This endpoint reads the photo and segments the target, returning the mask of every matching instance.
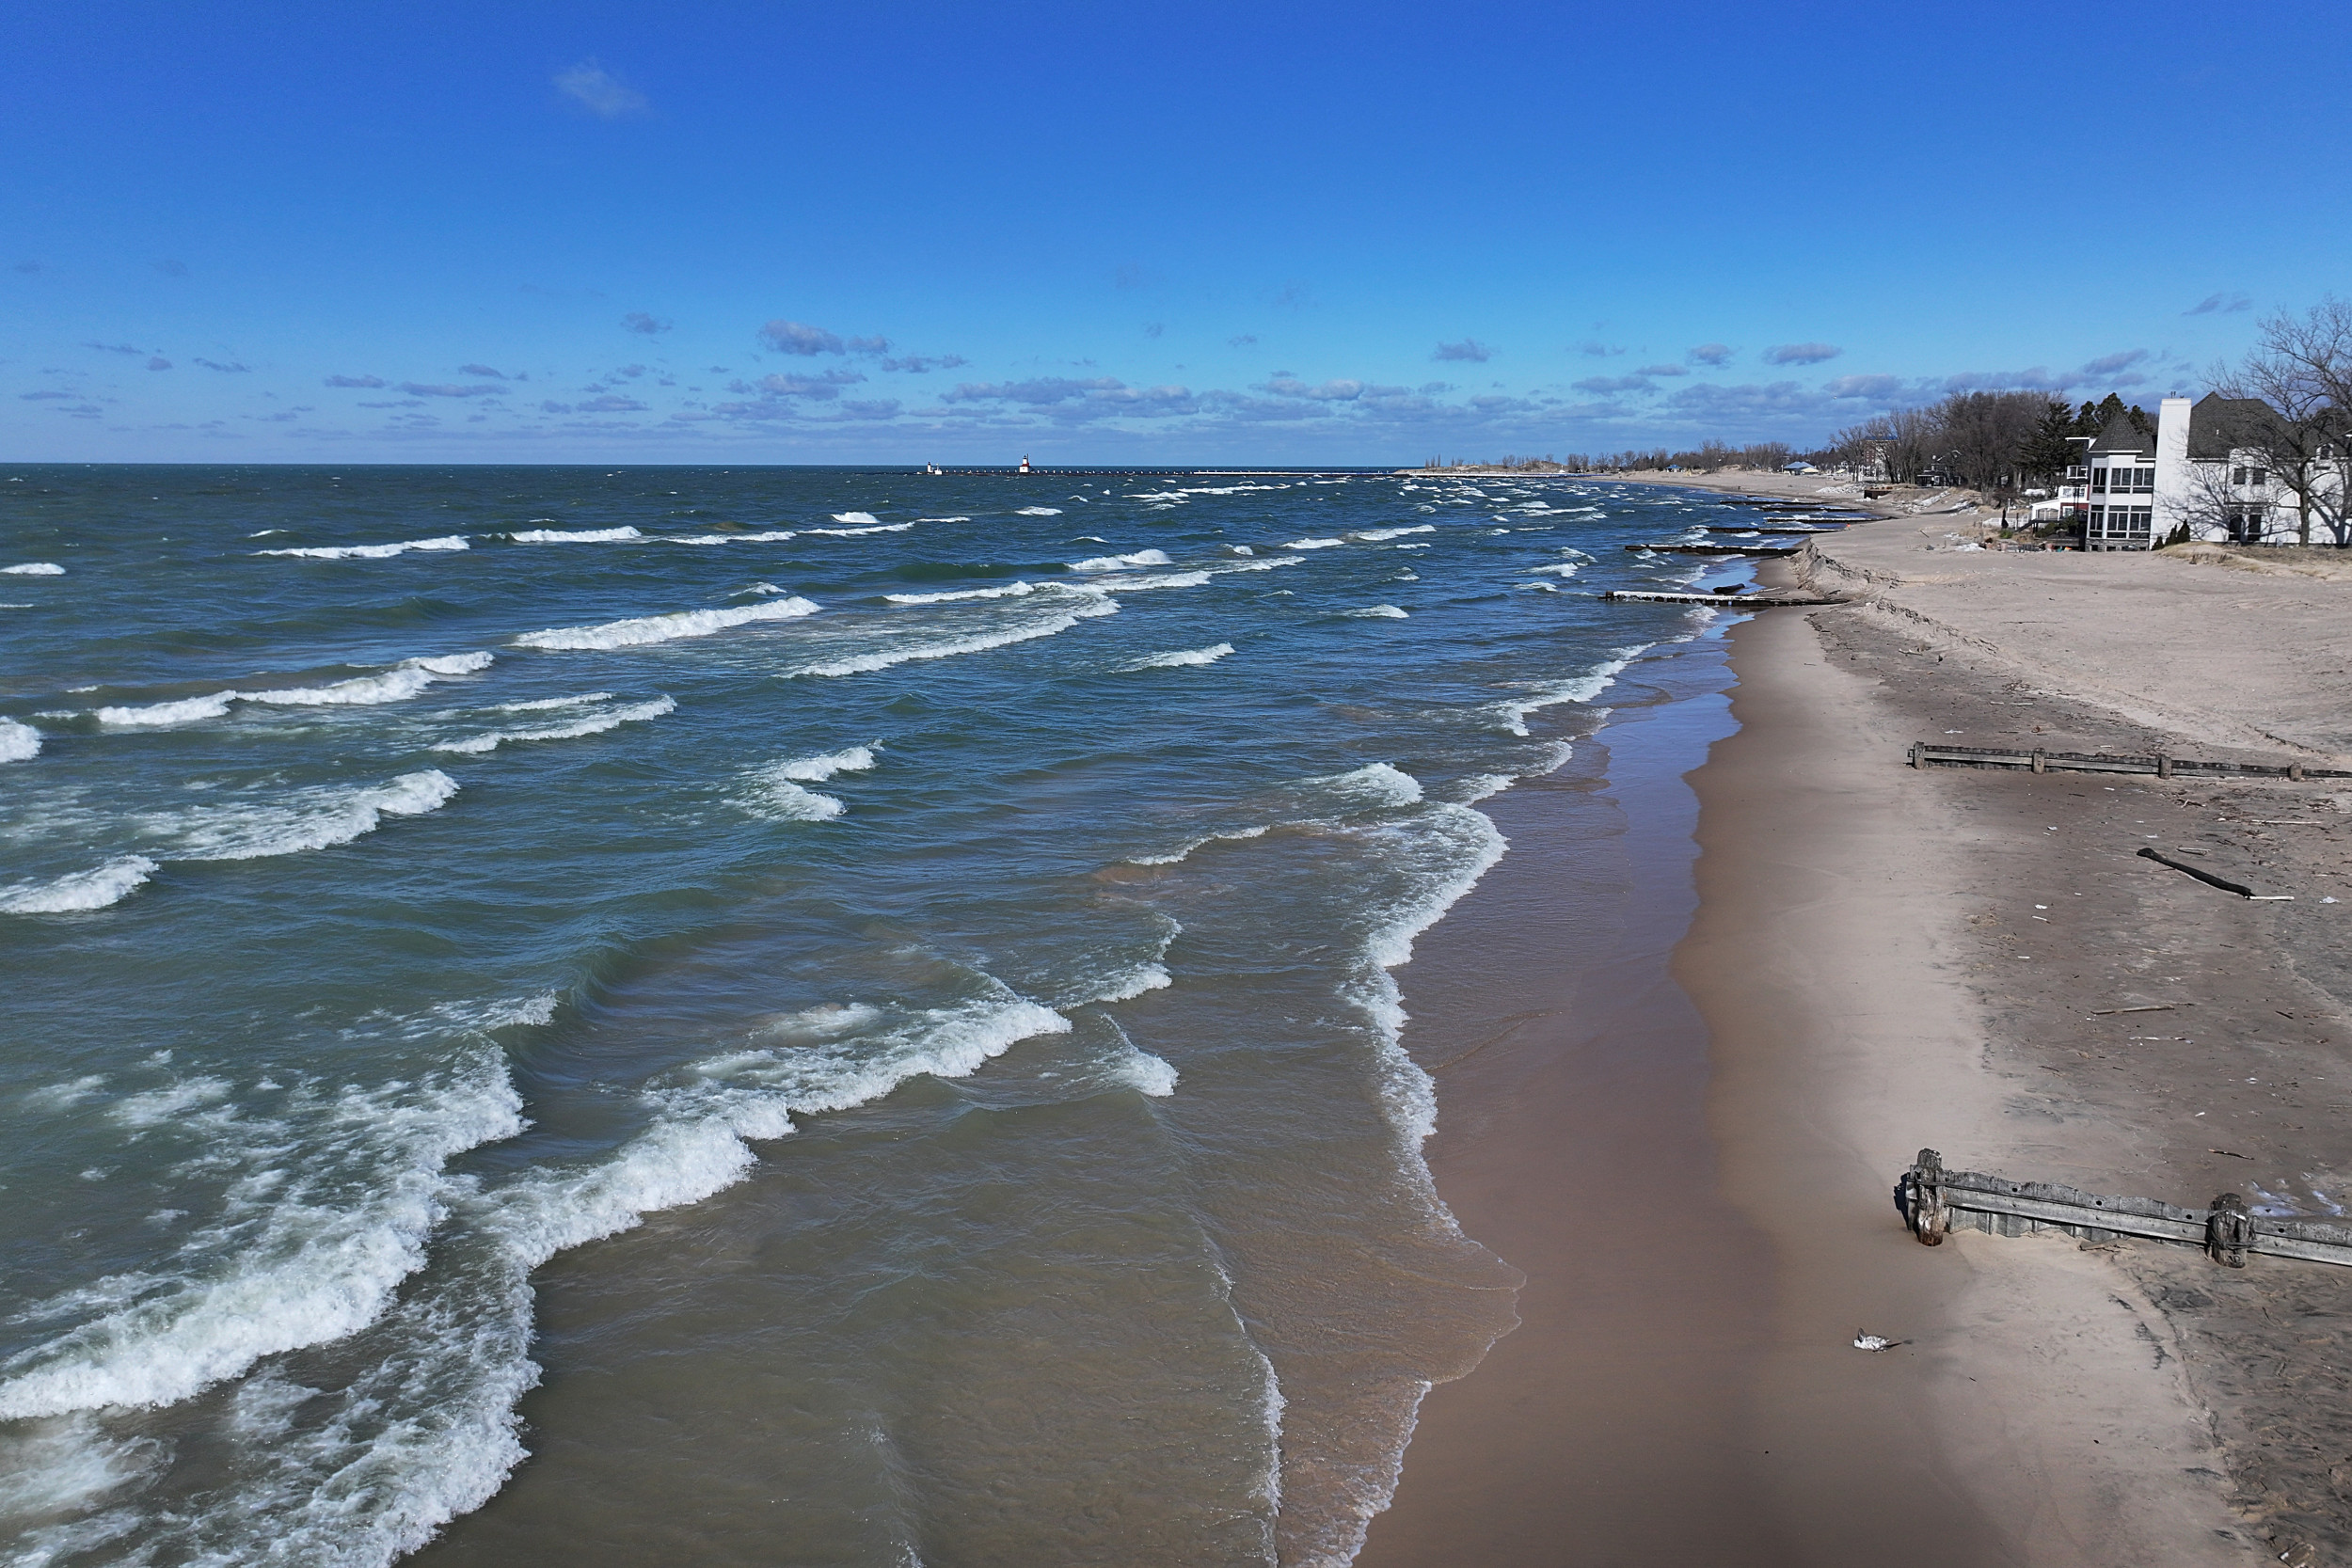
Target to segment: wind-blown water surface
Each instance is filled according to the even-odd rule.
[[[1452,1227],[1420,1163],[1432,1086],[1395,1044],[1411,942],[1506,849],[1477,800],[1558,766],[1623,659],[1692,625],[1672,607],[1601,605],[1598,587],[1691,578],[1688,564],[1619,548],[1721,515],[1713,502],[1589,483],[1377,477],[949,479],[821,470],[37,468],[0,471],[0,939],[10,974],[0,1084],[0,1504],[20,1562],[385,1564],[510,1487],[434,1552],[627,1562],[656,1547],[724,1561],[739,1536],[789,1561],[1345,1561],[1388,1493],[1418,1399],[1510,1325],[1510,1270]]]

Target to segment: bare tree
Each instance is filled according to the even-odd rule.
[[[2219,492],[2193,499],[2200,511],[2266,499],[2238,490],[2242,470],[2263,469],[2293,494],[2297,512],[2297,543],[2311,545],[2315,529],[2326,529],[2329,544],[2352,544],[2345,510],[2347,482],[2352,480],[2352,308],[2330,298],[2300,318],[2283,312],[2262,323],[2255,348],[2236,366],[2218,365],[2211,376],[2216,392],[2238,404],[2226,417],[2231,472],[2218,482],[2207,475],[2199,490]]]

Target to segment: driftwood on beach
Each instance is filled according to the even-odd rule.
[[[2311,768],[2297,761],[2280,765],[2201,761],[2159,755],[2132,756],[2051,752],[2039,748],[2028,751],[1962,747],[1920,741],[1910,747],[1911,767],[1945,766],[2024,768],[2035,773],[2057,770],[2141,774],[2168,778],[2182,776],[2274,777],[2294,780],[2352,777],[2352,770]]]
[[[2243,1267],[2249,1253],[2352,1266],[2352,1228],[2320,1222],[2252,1214],[2237,1193],[2219,1194],[2206,1210],[2189,1209],[2145,1197],[2093,1195],[2055,1183],[2012,1181],[1994,1175],[1945,1169],[1938,1150],[1924,1148],[1898,1183],[1896,1200],[1908,1227],[1924,1245],[1937,1245],[1953,1229],[1965,1228],[2014,1237],[2047,1228],[2096,1242],[2134,1236],[2199,1246],[2223,1266]]]

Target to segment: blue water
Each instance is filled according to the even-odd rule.
[[[1510,1268],[1454,1228],[1419,1162],[1432,1090],[1396,1045],[1410,944],[1507,847],[1475,802],[1560,765],[1628,658],[1704,626],[1708,610],[1599,602],[1599,589],[1698,579],[1691,560],[1623,549],[1728,515],[1714,499],[1588,482],[1380,476],[947,478],[822,469],[40,467],[0,469],[0,943],[8,974],[0,1085],[0,1509],[16,1563],[383,1563],[421,1547],[455,1561],[902,1561],[1345,1562],[1388,1492],[1419,1395],[1509,1327]]]

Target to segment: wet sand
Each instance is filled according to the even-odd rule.
[[[1429,1395],[1394,1506],[1373,1528],[1363,1563],[2096,1563],[2305,1561],[2343,1544],[2352,1281],[2327,1268],[2219,1271],[2186,1248],[1964,1235],[1928,1250],[1906,1235],[1890,1201],[1894,1178],[1924,1144],[1966,1166],[2199,1204],[2233,1180],[2320,1212],[2351,1157],[2339,1069],[2352,1032],[2340,911],[2317,899],[2352,873],[2352,793],[1905,768],[1908,741],[1955,732],[1979,744],[2143,752],[2167,741],[2142,720],[2187,713],[2178,692],[2135,715],[2040,684],[2005,654],[1998,626],[1946,627],[1898,594],[1848,610],[1767,612],[1731,633],[1736,732],[1716,739],[1687,792],[1625,714],[1600,732],[1608,775],[1585,787],[1625,801],[1623,908],[1606,962],[1563,953],[1560,976],[1502,984],[1491,970],[1512,927],[1585,897],[1543,847],[1542,790],[1495,802],[1515,851],[1432,937],[1406,982],[1416,1052],[1434,1064],[1486,1039],[1515,1009],[1540,1015],[1443,1071],[1434,1169],[1467,1229],[1527,1273],[1519,1328],[1468,1376]],[[2035,605],[2122,573],[2136,622],[2180,597],[2217,628],[2233,613],[2189,564],[2067,558],[2082,582],[2042,583],[2047,561],[1921,552],[1914,522],[1886,522],[1826,542],[1873,594],[1910,576],[1960,582],[1981,619],[2015,597],[2036,663],[2078,669],[2115,630],[2086,619],[2079,647]],[[2136,847],[2201,843],[2302,889],[2298,904],[2248,905],[2153,867]],[[2244,729],[2327,750],[2300,690],[2237,703]],[[2091,1009],[2176,999],[2202,1008],[2193,1030]],[[2249,577],[2243,613],[2274,600],[2294,627],[2325,610]],[[1448,964],[1490,990],[1465,1007],[1437,977]],[[1852,1349],[1857,1327],[1910,1341],[1882,1356]]]

